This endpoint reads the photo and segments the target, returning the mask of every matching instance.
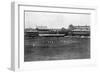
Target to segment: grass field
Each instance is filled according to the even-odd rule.
[[[74,37],[36,37],[29,39],[25,39],[24,42],[24,60],[25,62],[30,61],[36,61],[51,60],[62,60],[77,59],[85,59],[90,58],[90,38],[86,38]]]

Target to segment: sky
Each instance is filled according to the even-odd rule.
[[[47,28],[60,28],[65,27],[63,28],[68,28],[69,25],[72,24],[75,26],[79,25],[82,26],[86,25],[90,25],[90,15],[86,14],[77,14],[63,13],[55,13],[41,12],[25,12],[25,28],[36,28],[38,26],[47,26]]]

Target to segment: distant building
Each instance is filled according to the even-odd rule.
[[[28,28],[23,31],[25,32],[37,32],[37,30],[36,29]]]
[[[47,29],[47,26],[36,26],[37,29]]]
[[[90,31],[90,26],[85,25],[87,26],[79,26],[69,25],[69,30],[74,31]]]

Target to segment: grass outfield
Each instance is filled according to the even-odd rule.
[[[51,60],[61,60],[76,59],[85,59],[90,58],[90,38],[86,38],[74,37],[35,37],[31,39],[25,39],[24,42],[24,61],[36,61]]]

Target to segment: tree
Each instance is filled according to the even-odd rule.
[[[71,30],[75,29],[73,28],[75,27],[71,24],[70,24],[68,29]]]
[[[62,26],[61,31],[65,31],[67,30],[63,27]]]

